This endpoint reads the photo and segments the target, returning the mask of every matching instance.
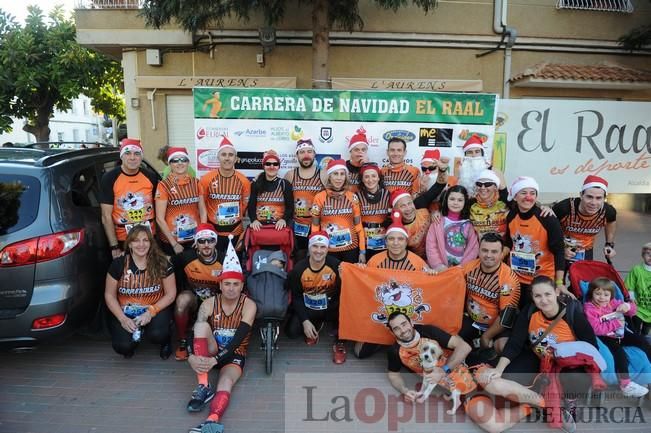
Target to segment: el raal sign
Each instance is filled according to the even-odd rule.
[[[296,165],[294,154],[297,139],[311,138],[316,147],[319,161],[324,166],[330,158],[348,158],[347,141],[360,129],[364,129],[368,138],[370,159],[381,164],[386,162],[386,142],[392,137],[402,137],[407,143],[407,163],[418,164],[426,148],[439,148],[442,155],[453,159],[461,156],[461,146],[471,133],[481,134],[490,144],[493,136],[497,96],[489,94],[376,91],[283,89],[194,88],[195,150],[196,165],[200,173],[217,167],[216,149],[223,135],[228,136],[237,149],[240,160],[237,167],[252,177],[261,167],[262,151],[269,149],[277,150],[283,160],[283,168],[289,169]]]
[[[522,100],[500,100],[494,151],[506,154],[505,171],[508,181],[524,174],[536,177],[544,193],[577,193],[585,177],[590,174],[601,176],[609,181],[609,193],[651,193],[651,103],[639,102],[614,102],[583,100]]]

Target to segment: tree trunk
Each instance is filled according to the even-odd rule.
[[[330,29],[329,10],[328,0],[315,0],[312,12],[312,27],[313,31],[312,46],[312,87],[316,89],[327,89],[331,87],[329,76],[328,58],[329,56],[329,33]]]
[[[24,124],[23,130],[34,135],[37,142],[50,142],[50,134],[49,121],[53,111],[53,104],[46,103],[38,107],[35,125],[29,124]]]

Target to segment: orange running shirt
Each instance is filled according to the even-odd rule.
[[[192,290],[202,301],[219,293],[219,280],[222,270],[222,259],[220,259],[220,254],[216,254],[214,259],[209,262],[205,262],[200,258],[194,249],[184,251],[181,255],[174,256],[175,265],[183,270],[187,281],[187,289]]]
[[[179,175],[171,173],[167,178],[160,182],[156,191],[155,200],[162,200],[167,202],[165,220],[170,230],[175,237],[177,242],[186,243],[192,242],[197,227],[200,223],[199,204],[200,197],[204,194],[203,190],[197,179],[188,175]],[[167,236],[160,236],[162,242],[168,243]]]
[[[109,268],[108,272],[117,282],[118,287],[117,292],[117,299],[119,304],[123,308],[128,305],[135,307],[146,307],[154,304],[160,300],[164,295],[162,284],[162,279],[157,281],[152,278],[147,270],[140,270],[135,264],[129,255],[126,254],[113,260]],[[173,273],[173,269],[170,264],[165,273],[165,278]]]
[[[276,188],[271,192],[263,191],[257,195],[257,205],[255,211],[257,220],[263,224],[275,224],[278,220],[283,218],[285,213],[285,206],[283,185],[290,184],[283,179],[279,179]]]
[[[156,176],[140,169],[136,175],[128,175],[121,171],[121,167],[117,167],[103,175],[101,182],[101,203],[113,205],[112,216],[113,222],[115,226],[116,236],[119,241],[125,241],[127,233],[133,225],[142,224],[149,225],[152,231],[155,231],[154,193],[158,182]]]
[[[497,271],[490,273],[486,273],[481,270],[480,260],[476,259],[462,266],[466,281],[466,312],[473,321],[490,327],[499,316],[500,312],[508,306],[518,308],[520,293],[520,284],[517,276],[506,264],[502,263]]]
[[[415,220],[408,224],[404,224],[409,236],[408,245],[408,249],[417,255],[422,258],[426,258],[426,239],[430,224],[431,224],[429,211],[426,209],[417,209]]]
[[[411,347],[400,346],[397,342],[389,348],[387,353],[388,367],[388,371],[393,372],[399,372],[403,366],[418,374],[422,374],[423,370],[420,358],[420,347],[427,342],[433,340],[440,346],[444,353],[437,364],[440,366],[444,365],[447,358],[451,352],[447,347],[451,338],[450,334],[432,325],[425,325],[415,324],[414,328],[420,335],[421,339]]]
[[[251,185],[248,179],[244,175],[237,171],[232,175],[228,177],[223,177],[218,169],[209,172],[201,178],[200,183],[204,191],[207,211],[209,221],[214,224],[216,230],[220,236],[226,236],[230,234],[237,236],[243,232],[242,219],[247,211],[247,207],[251,191]]]
[[[562,318],[558,323],[536,347],[532,347],[533,351],[540,356],[549,345],[554,345],[558,343],[568,342],[572,342],[576,341],[576,336],[566,321]],[[541,311],[536,311],[530,318],[528,330],[529,338],[529,343],[534,343],[545,331],[553,320],[554,319],[548,320]]]
[[[213,313],[210,322],[214,337],[220,349],[225,348],[235,335],[235,333],[242,320],[242,313],[247,295],[241,294],[236,306],[231,315],[226,315],[222,308],[221,297],[221,293],[214,297]],[[237,348],[233,352],[242,356],[246,356],[250,335],[250,331]]]
[[[305,237],[309,236],[311,221],[311,209],[314,198],[317,194],[325,189],[320,178],[320,171],[317,169],[313,177],[306,179],[300,177],[298,168],[294,168],[292,180],[294,203],[294,231],[295,235]]]
[[[365,231],[366,241],[366,250],[382,250],[386,248],[385,240],[386,226],[387,219],[391,211],[390,201],[390,193],[385,189],[378,191],[377,195],[372,198],[366,193],[360,190],[357,194],[360,205],[361,219]]]
[[[594,215],[590,216],[581,214],[579,210],[580,198],[567,198],[554,205],[553,209],[560,222],[562,228],[566,243],[576,247],[580,250],[592,250],[595,237],[608,223],[616,221],[616,210],[612,205],[605,203],[601,210]]]
[[[403,189],[409,192],[413,196],[417,195],[420,191],[420,185],[419,178],[420,174],[419,169],[409,164],[404,163],[397,166],[384,166],[382,169],[382,173],[384,177],[384,183],[386,188],[390,193],[397,189]]]
[[[346,164],[348,170],[348,174],[349,186],[348,190],[356,194],[359,190],[359,186],[361,182],[360,171],[360,167],[354,165],[347,159]]]
[[[394,260],[388,257],[388,253],[384,251],[371,257],[368,262],[368,267],[395,270],[418,271],[424,270],[427,266],[426,262],[415,254],[408,250],[404,258],[399,260]]]
[[[311,228],[312,232],[323,230],[327,232],[330,238],[329,251],[334,252],[349,251],[358,247],[361,240],[365,245],[365,238],[361,222],[361,213],[358,199],[356,195],[349,191],[344,192],[343,195],[333,195],[328,189],[317,194],[314,199],[311,212],[313,217],[319,217],[319,226],[312,224]],[[360,222],[355,224],[356,217]]]

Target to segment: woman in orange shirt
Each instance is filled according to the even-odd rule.
[[[389,201],[390,197],[389,191],[385,188],[383,176],[379,167],[374,163],[364,163],[360,169],[360,177],[361,179],[360,190],[356,193],[360,203],[361,217],[362,225],[364,229],[366,238],[366,259],[368,260],[374,255],[386,249],[385,236],[386,228],[389,224],[389,214],[391,209]]]

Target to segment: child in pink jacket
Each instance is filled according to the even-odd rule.
[[[478,257],[478,241],[476,232],[469,218],[469,199],[467,191],[463,186],[457,185],[447,190],[441,202],[441,218],[431,224],[427,234],[426,245],[427,263],[433,269],[439,272],[453,266],[464,264]]]
[[[628,359],[624,350],[623,346],[636,346],[643,350],[651,362],[651,347],[642,336],[625,330],[624,315],[632,317],[636,312],[636,305],[632,302],[626,302],[614,299],[615,293],[615,284],[607,278],[597,278],[590,283],[586,297],[587,301],[584,305],[584,312],[595,333],[609,350],[613,356],[615,367],[623,394],[628,397],[641,397],[649,392],[647,388],[630,380],[628,369]]]

